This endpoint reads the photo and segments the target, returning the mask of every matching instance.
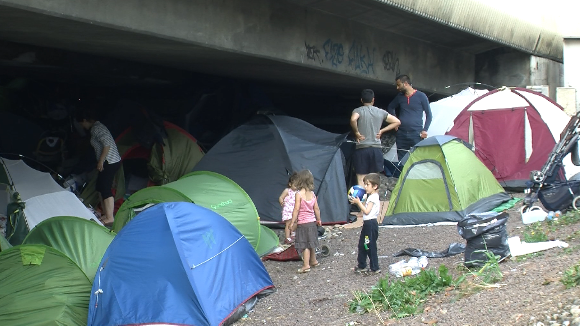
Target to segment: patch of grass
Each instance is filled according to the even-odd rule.
[[[544,254],[544,252],[534,252],[536,253],[532,253],[524,255],[518,256],[516,257],[516,261],[519,262],[525,261],[525,260],[534,258],[543,256]]]
[[[580,245],[576,245],[574,246],[570,246],[566,248],[563,248],[562,251],[563,254],[571,254],[580,251]]]
[[[576,231],[567,236],[566,239],[567,241],[574,240],[577,238],[580,238],[580,230],[578,231]]]
[[[566,288],[567,289],[580,285],[580,263],[578,263],[567,270],[565,271],[563,276],[560,280],[560,281]]]
[[[573,224],[580,222],[580,212],[576,211],[568,211],[560,217],[556,219],[548,220],[546,223],[550,226],[556,227],[556,228]]]
[[[536,222],[526,226],[523,235],[523,241],[530,243],[547,241],[548,240],[548,236],[547,235],[544,231],[544,226],[542,222]]]
[[[499,266],[500,257],[487,250],[483,250],[487,258],[487,262],[482,266],[470,269],[463,266],[460,271],[461,275],[454,279],[449,273],[446,265],[440,265],[437,272],[431,269],[422,271],[417,275],[390,282],[388,276],[380,279],[378,283],[368,291],[354,291],[354,298],[348,304],[350,312],[362,314],[369,312],[374,312],[382,322],[379,312],[384,311],[391,311],[391,318],[401,318],[414,315],[423,312],[423,305],[428,296],[446,290],[459,289],[460,297],[477,292],[483,289],[502,286],[496,283],[504,279]],[[452,300],[456,301],[457,297]]]
[[[470,268],[464,267],[465,271],[463,277],[465,281],[460,284],[459,289],[459,296],[461,297],[475,293],[486,288],[499,287],[496,283],[503,279],[503,274],[499,266],[499,262],[500,256],[494,254],[488,250],[474,251],[475,252],[484,252],[486,256],[487,260],[483,266]]]
[[[454,280],[445,265],[440,265],[437,272],[431,269],[427,270],[423,270],[415,276],[393,281],[389,281],[388,277],[381,278],[377,284],[371,288],[370,292],[359,291],[354,293],[354,299],[349,302],[349,311],[359,313],[386,311],[391,311],[391,317],[397,318],[401,318],[423,312],[423,304],[427,296],[442,291],[447,288],[458,284],[461,280]]]

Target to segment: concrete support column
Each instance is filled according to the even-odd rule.
[[[580,111],[580,97],[578,93],[580,90],[580,36],[578,37],[572,37],[564,38],[564,52],[563,56],[564,60],[564,87],[568,88],[569,90],[562,90],[562,94],[568,94],[561,99],[563,100],[575,103],[575,112]],[[574,90],[573,92],[570,88]]]

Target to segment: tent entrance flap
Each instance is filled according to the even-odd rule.
[[[394,212],[421,212],[427,209],[434,211],[451,211],[453,208],[449,190],[442,166],[436,161],[425,160],[420,162],[415,163],[409,168],[409,172],[405,175],[404,180],[405,187],[401,187],[395,203]]]

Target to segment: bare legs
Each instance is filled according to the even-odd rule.
[[[312,266],[314,266],[318,265],[318,261],[316,259],[316,255],[312,254],[314,250],[313,248],[308,248],[303,250],[303,265],[302,270],[304,270],[308,269]]]
[[[290,226],[291,220],[287,220],[285,223],[285,242],[287,243],[291,242],[291,233]]]
[[[109,224],[114,222],[114,197],[112,196],[104,199],[103,200],[101,195],[101,206],[103,211],[103,215],[106,216],[100,220],[104,224]]]

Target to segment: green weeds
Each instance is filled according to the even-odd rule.
[[[565,271],[563,276],[560,280],[560,281],[566,288],[567,289],[580,285],[580,263],[578,263],[567,270]]]
[[[548,237],[544,230],[544,223],[540,222],[536,222],[526,226],[523,235],[523,241],[530,243],[547,241]]]
[[[500,287],[496,283],[504,278],[498,265],[499,257],[488,251],[484,250],[488,260],[483,266],[470,269],[462,266],[461,275],[455,279],[450,275],[447,267],[441,264],[437,270],[430,269],[422,270],[418,275],[390,281],[388,277],[383,278],[369,291],[360,291],[354,292],[354,298],[349,303],[349,311],[361,314],[374,311],[380,319],[379,312],[389,311],[392,318],[402,318],[423,312],[423,305],[428,296],[445,290],[458,289],[461,296],[471,294],[487,288]]]
[[[399,280],[391,281],[386,277],[379,280],[378,284],[371,288],[371,292],[354,292],[354,299],[349,302],[349,311],[360,313],[386,311],[392,311],[391,317],[401,318],[423,312],[423,304],[427,296],[442,291],[451,286],[455,286],[459,280],[453,280],[445,265],[441,265],[436,273],[434,270],[423,270],[415,276],[406,278]]]

